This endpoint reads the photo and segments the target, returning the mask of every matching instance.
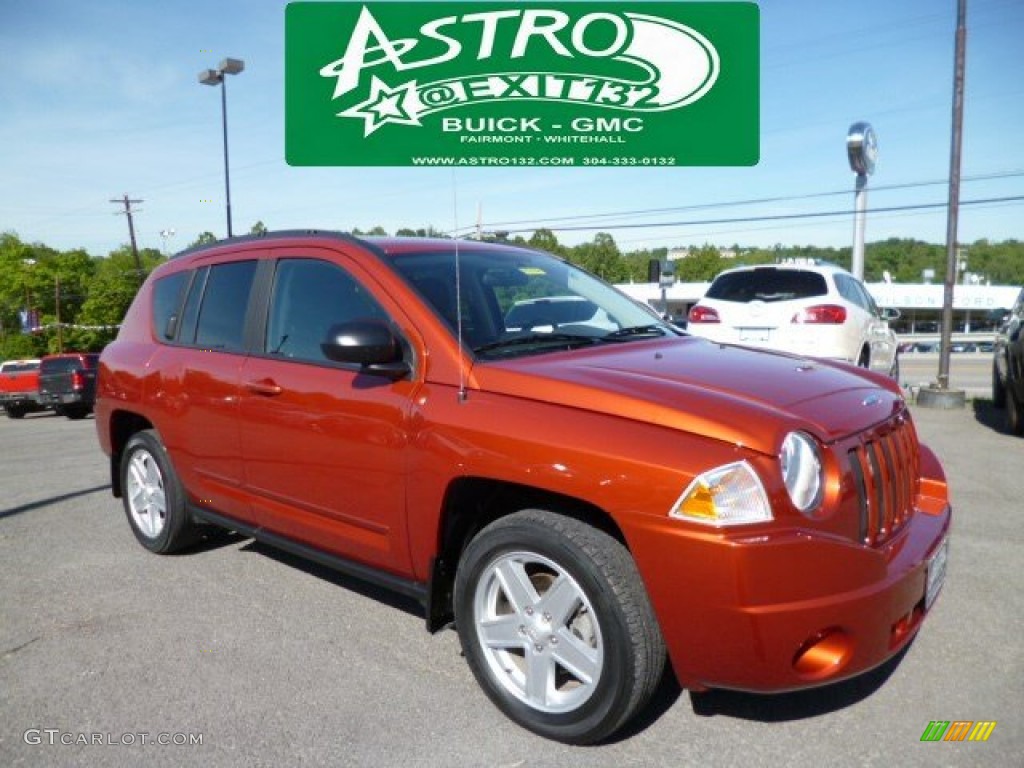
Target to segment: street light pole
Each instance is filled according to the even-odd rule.
[[[861,281],[864,277],[864,244],[868,178],[875,170],[878,152],[877,137],[871,125],[865,122],[857,122],[850,127],[847,137],[847,151],[850,168],[856,173],[854,242],[851,257],[851,272]]]
[[[215,70],[211,69],[205,70],[199,74],[198,78],[200,83],[207,85],[221,85],[223,149],[225,178],[226,210],[227,234],[229,238],[233,237],[230,186],[227,116],[226,95],[226,74],[236,75],[244,70],[244,61],[237,59],[227,58],[220,62],[219,68]]]
[[[163,255],[165,258],[168,254],[168,239],[173,237],[177,232],[172,228],[168,228],[160,231],[160,235],[163,241]]]

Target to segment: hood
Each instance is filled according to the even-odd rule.
[[[474,384],[483,390],[652,423],[741,445],[769,454],[776,454],[786,432],[802,428],[826,444],[884,421],[905,407],[897,385],[877,375],[848,365],[717,344],[693,336],[652,341],[640,341],[477,364],[473,370]]]

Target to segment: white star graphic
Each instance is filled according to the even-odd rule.
[[[392,89],[375,75],[371,82],[370,95],[368,99],[341,112],[337,115],[364,119],[364,137],[367,137],[383,125],[389,123],[420,126],[418,114],[410,109],[410,103],[416,92],[416,81],[410,81]]]

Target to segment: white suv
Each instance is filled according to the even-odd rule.
[[[834,265],[813,262],[744,267],[721,272],[713,281],[706,294],[689,312],[687,330],[692,334],[718,342],[778,350],[799,355],[842,360],[885,373],[898,380],[899,368],[896,337],[887,322],[901,316],[897,309],[880,310],[861,282],[847,271]]]

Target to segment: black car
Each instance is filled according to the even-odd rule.
[[[1001,408],[1005,407],[1008,428],[1013,434],[1024,435],[1024,289],[1022,289],[1011,310],[999,312],[999,324],[995,340],[992,377],[993,401],[996,407]]]
[[[45,356],[40,364],[39,387],[39,401],[42,406],[53,407],[57,415],[63,415],[71,419],[80,419],[92,412],[95,398],[95,378],[99,354],[73,353]]]

